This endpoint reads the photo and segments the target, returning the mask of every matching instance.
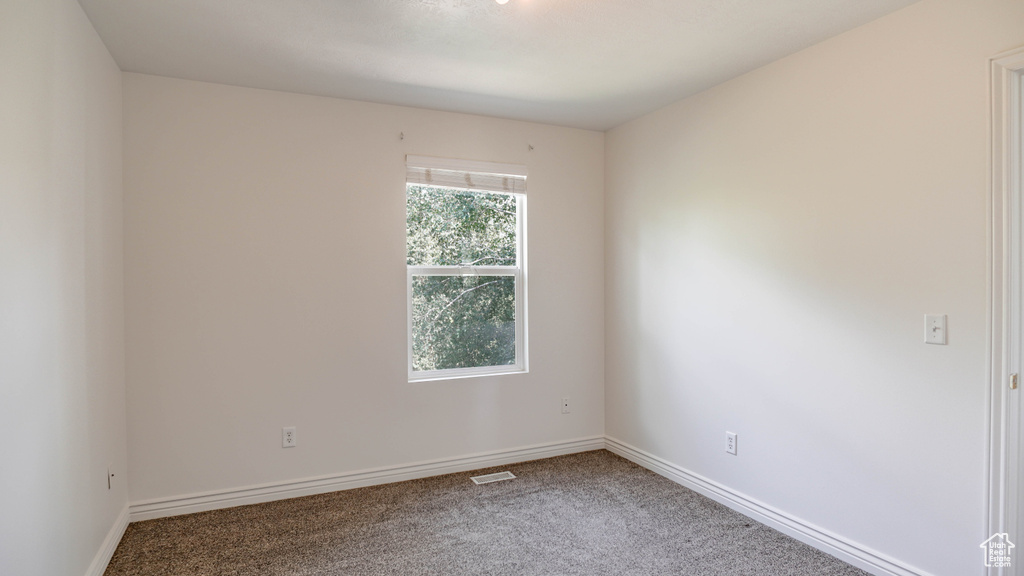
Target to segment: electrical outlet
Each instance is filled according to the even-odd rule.
[[[726,431],[726,452],[733,455],[737,455],[737,435],[738,434]]]
[[[570,401],[569,397],[563,397],[561,402],[561,414],[570,414]]]
[[[296,431],[296,427],[284,427],[282,430],[282,448],[295,447],[297,444]]]

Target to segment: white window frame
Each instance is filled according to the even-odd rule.
[[[413,156],[407,156],[408,171],[406,190],[410,184],[456,190],[509,194],[516,198],[516,266],[417,266],[407,265],[407,365],[409,382],[413,382],[521,373],[528,372],[526,241],[526,222],[525,167],[517,165]],[[414,276],[511,276],[515,278],[515,364],[505,365],[423,371],[413,371],[413,328],[412,315],[413,280]],[[458,181],[472,182],[474,175],[481,175],[483,180],[498,181],[513,179],[518,183],[507,189],[483,188],[459,185],[453,179],[453,174],[459,174]],[[427,176],[428,180],[431,169],[448,177],[439,177],[437,183],[422,182],[422,175],[412,176],[414,172],[421,172],[428,169]]]

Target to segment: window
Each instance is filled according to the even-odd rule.
[[[408,156],[407,161],[407,277],[409,329],[408,362],[410,381],[526,371],[525,198],[526,171],[520,166]]]

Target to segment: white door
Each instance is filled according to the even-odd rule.
[[[1024,569],[1020,559],[1024,552],[1024,538],[1021,533],[1024,528],[1024,446],[1024,393],[1022,389],[1024,375],[1018,371],[1014,389],[1008,386],[1011,412],[1007,443],[1012,455],[1009,460],[1015,463],[1011,486],[1016,486],[1007,502],[1008,516],[1011,520],[1008,531],[1010,541],[1019,546],[1019,550],[1011,550],[1011,568],[1006,572],[1006,576],[1024,576]],[[1021,140],[1024,135],[1024,70],[1018,69],[1014,73],[1015,89],[1011,94],[1011,104],[1017,111],[1008,118],[1013,124],[1009,127],[1010,137],[1014,139],[1016,159],[1010,163],[1011,177],[1011,189],[1016,193],[1018,206],[1022,207],[1020,214],[1024,216],[1024,147]],[[1017,254],[1024,255],[1024,217],[1017,220],[1018,228],[1015,235],[1021,249]],[[1024,326],[1024,288],[1018,291],[1021,300],[1017,307],[1017,327]],[[1024,359],[1024,337],[1017,341],[1017,359]],[[1024,259],[1017,258],[1017,274],[1018,282],[1024,272]],[[1019,329],[1017,334],[1024,336],[1023,331]]]
[[[993,59],[992,64],[992,276],[992,336],[990,460],[990,510],[987,534],[997,554],[986,548],[987,557],[979,551],[979,560],[985,557],[988,576],[1024,576],[1024,452],[1024,185],[1024,49],[1019,49]],[[1000,549],[1009,553],[1000,555]]]

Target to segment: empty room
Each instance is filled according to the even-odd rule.
[[[1024,576],[1015,548],[1024,540],[1024,412],[1018,388],[1024,341],[1024,2],[1015,0],[0,0],[0,449],[0,574],[7,576],[237,575]]]

